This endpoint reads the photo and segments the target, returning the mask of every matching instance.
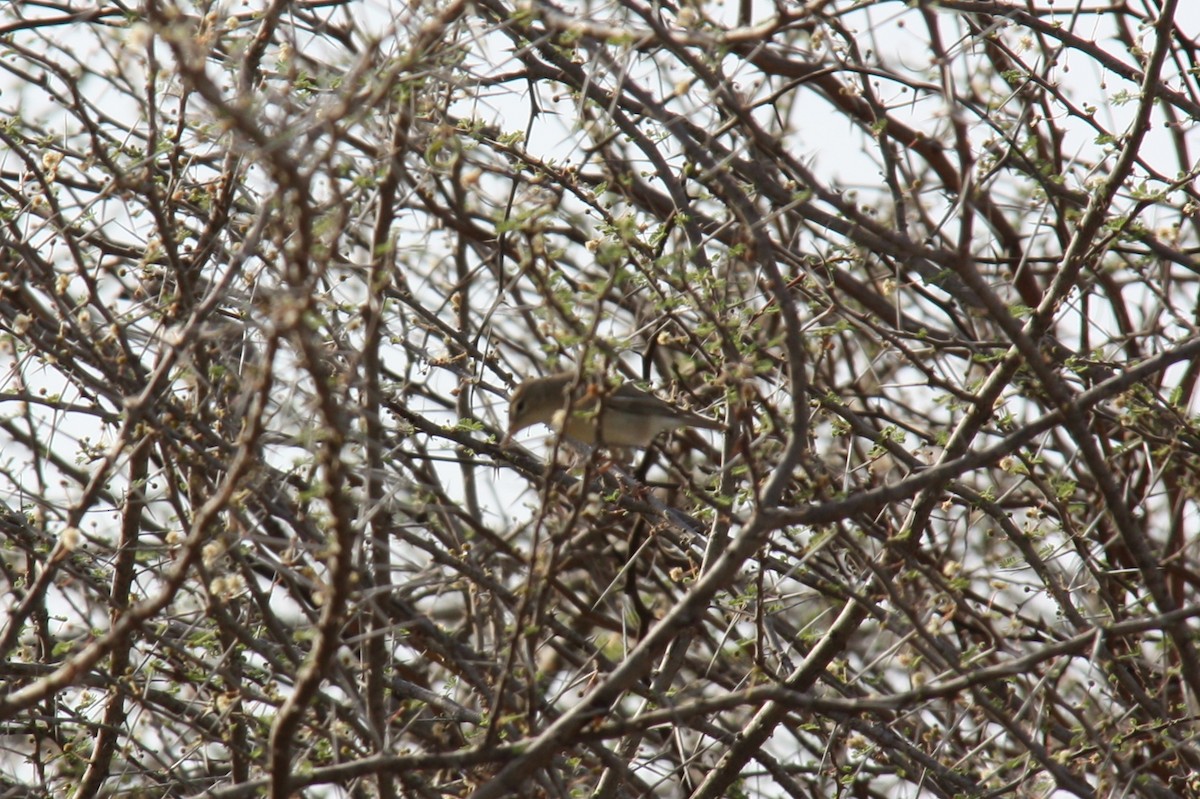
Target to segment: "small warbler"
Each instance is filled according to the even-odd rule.
[[[570,371],[526,380],[515,389],[510,398],[507,442],[515,433],[541,422],[574,441],[589,445],[600,444],[609,446],[645,448],[661,433],[683,427],[692,427],[717,430],[725,427],[720,422],[680,409],[629,383],[624,383],[614,388],[584,381],[577,388],[572,402],[567,393],[576,382],[576,375]],[[570,419],[565,418],[568,406],[571,410]]]

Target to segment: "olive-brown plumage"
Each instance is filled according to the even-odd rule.
[[[508,437],[535,424],[544,423],[572,440],[589,445],[600,444],[621,447],[646,447],[661,433],[683,427],[722,429],[723,425],[715,420],[678,408],[629,383],[623,383],[615,388],[584,382],[577,387],[573,402],[568,399],[568,391],[576,381],[575,373],[566,372],[526,380],[515,389],[510,397]],[[570,418],[565,418],[568,405],[571,409]]]

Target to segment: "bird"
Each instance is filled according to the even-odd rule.
[[[677,407],[625,381],[614,387],[578,379],[574,372],[562,372],[526,380],[516,387],[509,400],[509,423],[505,442],[510,441],[515,433],[539,423],[546,424],[569,439],[581,444],[619,447],[646,448],[662,433],[684,427],[720,430],[725,426],[717,421]],[[574,387],[573,400],[569,400],[568,393]],[[569,406],[570,418],[565,418]]]

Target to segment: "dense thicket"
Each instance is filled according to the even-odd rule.
[[[556,4],[547,0],[17,3],[0,6],[0,375],[1,788],[59,796],[728,797],[1182,796],[1200,792],[1197,495],[1200,474],[1197,138],[1200,12],[1176,1],[959,0]],[[632,379],[727,426],[664,437],[646,452],[579,451],[541,429],[503,445],[507,394],[521,378],[560,369]]]

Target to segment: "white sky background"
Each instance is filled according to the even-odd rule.
[[[797,113],[789,120],[805,162],[820,176],[867,201],[882,190],[880,168],[860,129],[813,95],[811,113]],[[844,25],[864,32],[859,48],[875,50],[881,62],[893,69],[899,64],[910,68],[913,82],[928,82],[931,57],[920,34],[924,32],[914,11],[901,3],[883,3],[842,19]],[[1068,52],[1054,72],[1069,98],[1079,106],[1095,105],[1098,119],[1109,129],[1125,133],[1137,109],[1137,86],[1111,73],[1098,73],[1093,62],[1075,58]],[[573,161],[579,154],[582,139],[573,127],[576,116],[570,97],[556,103],[541,101],[542,112],[533,125],[527,148],[540,158]],[[896,86],[894,93],[880,92],[885,99],[894,99],[891,112],[911,126],[937,136],[950,124],[939,99]],[[511,95],[500,94],[487,101],[471,104],[471,111],[485,118],[492,117],[499,128],[522,132],[528,123],[529,107]],[[1176,150],[1160,114],[1155,113],[1155,127],[1150,131],[1144,151],[1150,166],[1169,176],[1176,174]],[[1067,134],[1064,151],[1078,154],[1083,161],[1095,162],[1103,147],[1096,142],[1096,131],[1073,118],[1063,120]],[[1106,35],[1106,21],[1087,14],[1072,23],[1067,7],[1061,21],[1082,38],[1099,39]],[[1176,20],[1180,27],[1200,35],[1200,4],[1182,3]],[[1087,190],[1087,181],[1095,177],[1081,169],[1065,176],[1068,187]],[[1108,339],[1113,322],[1093,307],[1090,321]],[[972,134],[980,141],[993,135],[984,125],[974,125]],[[956,27],[951,14],[943,14],[943,34],[953,33]],[[956,42],[951,50],[978,47],[974,40]],[[1123,92],[1130,94],[1130,101],[1115,105],[1110,99]],[[541,440],[543,432],[520,436],[522,442]],[[1196,131],[1189,131],[1187,137],[1194,150],[1200,139]],[[954,69],[970,64],[969,58],[954,61]],[[771,11],[763,4],[758,19],[764,19]],[[497,421],[503,423],[503,408],[497,409]],[[501,405],[488,396],[485,406]],[[734,3],[725,8],[731,14],[737,10]],[[631,59],[630,70],[637,71],[636,59]],[[501,63],[497,71],[505,71],[510,65]],[[1150,218],[1144,221],[1152,227],[1158,220]],[[986,240],[988,233],[984,228],[979,237]],[[743,86],[744,91],[753,92],[753,85]]]
[[[812,94],[812,107],[789,120],[799,152],[816,174],[869,202],[881,186],[880,171],[858,129]],[[843,18],[842,24],[862,32],[860,48],[873,50],[888,67],[909,66],[914,82],[929,81],[930,53],[925,49],[918,15],[903,3],[880,3]],[[1114,130],[1124,130],[1136,109],[1135,101],[1116,105],[1109,100],[1122,92],[1135,93],[1138,88],[1110,74],[1096,74],[1094,63],[1072,58],[1068,52],[1056,72],[1070,99],[1080,105],[1095,105],[1098,117]],[[585,139],[575,127],[576,115],[571,99],[541,98],[542,114],[536,119],[526,146],[538,158],[570,163],[579,159]],[[524,131],[529,121],[528,96],[499,91],[463,104],[462,113],[477,115],[508,131]],[[917,128],[936,134],[949,123],[935,98],[896,87],[892,112]],[[60,129],[56,107],[39,91],[17,82],[7,75],[0,100],[4,107],[45,117],[48,130]],[[114,57],[119,43],[137,32],[114,29],[112,40],[99,40],[90,32],[83,35],[68,25],[53,31],[65,41],[77,36],[79,59]],[[501,527],[508,523],[508,515],[522,506],[511,499],[528,489],[526,484],[501,471],[494,497],[483,496]],[[1169,175],[1174,174],[1174,146],[1158,116],[1144,151],[1152,166]],[[1067,118],[1068,141],[1065,150],[1096,157],[1095,131]],[[129,241],[138,241],[141,222],[128,218],[120,202],[105,203],[94,209],[110,219],[109,228],[125,229]],[[1060,20],[1085,39],[1106,37],[1106,19],[1085,14],[1074,21],[1065,6]],[[496,62],[479,68],[499,73],[514,66],[502,42],[489,46],[490,34],[480,29],[476,56],[487,51]],[[408,12],[390,4],[362,3],[362,19],[377,19],[382,32]],[[119,114],[121,97],[100,81],[91,81],[89,98],[110,113]],[[502,425],[505,420],[503,402],[488,393],[476,393],[477,413]],[[1176,22],[1183,29],[1200,36],[1200,3],[1181,3]],[[75,438],[101,436],[100,425],[90,430],[85,421],[76,420],[60,434],[68,449],[75,449]],[[415,228],[400,239],[400,247],[436,248],[438,240]],[[44,389],[53,395],[64,387],[53,370],[44,370]],[[142,73],[137,60],[126,57],[120,59],[135,86]],[[298,44],[320,61],[324,43],[315,38]],[[339,298],[357,302],[363,298],[354,285],[346,283]],[[429,378],[448,388],[453,378],[434,369]],[[0,168],[19,169],[10,154],[0,151]],[[1085,188],[1086,174],[1066,175],[1074,188]],[[545,440],[544,430],[522,435],[525,444]],[[706,8],[707,13],[736,13],[736,4]],[[603,18],[604,6],[584,3],[579,8]],[[459,482],[457,467],[442,468],[451,485]],[[944,13],[943,34],[955,31],[953,15]],[[771,5],[760,2],[756,19],[764,19],[772,13]],[[610,325],[600,331],[619,338],[625,331],[618,325]],[[242,15],[254,10],[242,3],[227,8]],[[1099,315],[1092,323],[1106,329],[1111,321]],[[972,48],[975,42],[946,43],[953,48]],[[499,322],[512,310],[501,306],[495,318]],[[405,359],[411,356],[398,349],[387,357]],[[497,187],[497,203],[504,200],[506,187]],[[974,134],[982,139],[990,134],[980,125]],[[1194,148],[1199,137],[1191,130],[1187,137]],[[752,95],[757,89],[750,81],[742,89]],[[637,59],[630,59],[630,69],[638,69]],[[967,59],[955,61],[955,67],[969,63]],[[430,350],[430,358],[444,354]],[[456,421],[447,412],[446,423]],[[635,353],[629,363],[639,362]]]
[[[813,94],[810,107],[790,118],[798,151],[816,174],[869,202],[881,185],[880,171],[862,137],[862,133]],[[919,16],[903,3],[881,3],[842,18],[843,25],[862,32],[859,48],[872,50],[893,70],[897,64],[910,68],[914,82],[929,81],[930,54],[925,48]],[[1094,63],[1072,58],[1069,51],[1056,71],[1070,99],[1080,105],[1096,105],[1098,117],[1114,130],[1124,130],[1136,108],[1134,101],[1115,106],[1109,99],[1121,92],[1135,93],[1138,88],[1110,74],[1096,74]],[[571,98],[541,98],[542,113],[533,124],[526,149],[538,158],[569,163],[578,160],[586,140],[576,128],[576,113]],[[461,114],[479,116],[508,131],[524,131],[529,123],[528,96],[498,91],[462,104]],[[892,113],[917,128],[937,134],[949,123],[935,98],[896,87]],[[0,103],[46,117],[47,127],[55,131],[57,110],[41,93],[6,76]],[[54,32],[66,40],[77,35],[79,59],[113,57],[118,43],[136,32],[114,30],[112,40],[100,40],[64,25]],[[1155,168],[1173,175],[1174,147],[1159,117],[1144,152]],[[496,497],[487,501],[502,527],[515,506],[511,498],[528,487],[501,472]],[[494,46],[487,31],[479,29],[475,58],[486,51],[496,62],[480,66],[481,71],[502,72],[515,66],[500,40]],[[1095,156],[1095,132],[1068,118],[1066,151]],[[1068,8],[1063,8],[1062,23],[1084,38],[1104,38],[1105,19],[1086,14],[1073,21]],[[361,3],[361,20],[377,20],[381,32],[408,13],[392,4]],[[121,203],[106,203],[96,208],[111,220],[110,226],[126,230],[129,241],[138,240],[140,221],[128,219]],[[505,419],[503,403],[489,393],[476,393],[477,413],[502,425]],[[1181,3],[1177,18],[1179,26],[1200,36],[1200,3]],[[93,101],[111,113],[118,113],[121,97],[100,81],[95,81]],[[438,239],[417,228],[402,236],[400,247],[436,248]],[[310,56],[323,61],[325,44],[317,38],[297,43]],[[136,59],[121,59],[134,86],[142,73]],[[53,394],[63,387],[52,370],[45,370],[45,389]],[[341,288],[341,299],[357,302],[363,298],[352,283]],[[74,427],[62,430],[65,436],[97,436],[101,430]],[[603,17],[606,9],[600,4],[580,4],[581,11]],[[736,3],[706,8],[706,13],[736,13]],[[942,14],[944,36],[957,29],[951,14]],[[765,19],[773,12],[769,3],[758,3],[756,19]],[[545,440],[544,430],[522,435],[525,444]],[[449,387],[453,378],[433,369],[430,378]],[[1084,188],[1085,174],[1066,175],[1074,188]],[[0,152],[0,167],[17,169],[10,155]],[[619,338],[624,332],[620,326],[610,325],[600,331]],[[453,467],[442,470],[453,485],[458,483],[458,469]],[[227,7],[243,16],[253,9],[243,3]],[[754,94],[753,76],[747,75],[743,91]],[[975,42],[947,43],[952,49],[975,47]],[[1091,321],[1097,326],[1108,327],[1111,321],[1100,316]],[[497,187],[496,202],[503,202],[507,187]],[[503,306],[497,310],[496,322],[512,311]],[[388,358],[408,359],[409,355],[397,349]],[[990,134],[981,125],[974,132],[981,139]],[[1195,146],[1198,135],[1189,131],[1188,140]],[[630,69],[638,69],[637,59],[630,59]],[[955,66],[969,63],[969,59],[954,61]],[[445,414],[446,423],[453,424],[452,414]],[[430,358],[444,354],[431,349]],[[639,363],[635,353],[629,363]]]

